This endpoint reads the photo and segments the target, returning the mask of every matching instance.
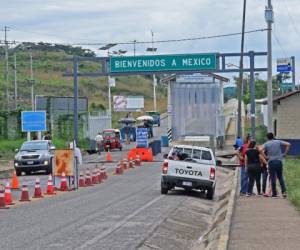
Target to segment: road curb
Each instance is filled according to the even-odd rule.
[[[233,185],[228,204],[228,207],[226,215],[222,228],[219,240],[217,249],[220,250],[225,250],[228,248],[229,238],[231,226],[231,222],[234,211],[236,198],[236,194],[238,185],[238,178],[239,168],[236,168],[235,173]]]

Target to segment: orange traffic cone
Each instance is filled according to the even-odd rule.
[[[85,181],[84,176],[82,171],[80,171],[79,183],[79,187],[85,187],[86,185],[85,186]]]
[[[92,178],[91,178],[89,169],[87,168],[85,172],[85,185],[88,186],[92,186]]]
[[[96,165],[97,174],[98,182],[101,183],[102,181],[101,172],[99,167],[97,166]]]
[[[56,193],[55,194],[53,183],[52,176],[50,173],[48,177],[47,189],[45,194],[48,195],[55,195]]]
[[[16,173],[16,172],[14,169],[12,180],[11,189],[16,190],[20,189],[19,188],[19,183]]]
[[[106,154],[106,162],[112,162],[112,157],[110,152],[108,151]]]
[[[134,164],[132,158],[133,157],[130,157],[129,164],[129,168],[134,168]]]
[[[68,191],[68,189],[66,177],[64,172],[62,172],[60,186],[60,191],[64,192],[67,191]]]
[[[128,162],[127,158],[124,158],[123,160],[123,164],[125,171],[128,167]]]
[[[101,178],[102,180],[106,180],[107,178],[107,176],[106,169],[103,165],[100,171],[101,173]]]
[[[0,190],[0,209],[7,209],[10,208],[6,206],[5,195],[4,191],[4,187],[1,183]]]
[[[139,154],[136,155],[135,164],[137,166],[141,166],[141,159]]]
[[[123,171],[121,167],[120,162],[119,162],[116,167],[115,172],[116,175],[119,175],[123,173]]]
[[[5,192],[5,199],[6,205],[14,205],[13,201],[12,200],[11,190],[10,186],[9,181],[6,181]]]
[[[92,184],[99,184],[98,178],[97,175],[96,168],[95,168],[92,173]]]
[[[27,182],[23,182],[22,189],[21,197],[19,201],[23,202],[28,201],[30,201],[29,196],[28,187]]]
[[[43,198],[43,197],[40,185],[40,178],[36,178],[34,193],[33,198]]]

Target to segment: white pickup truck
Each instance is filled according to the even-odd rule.
[[[206,195],[207,199],[213,199],[214,195],[215,188],[216,182],[216,161],[213,153],[211,149],[204,147],[185,145],[175,145],[170,151],[168,155],[164,155],[165,159],[162,166],[161,185],[161,194],[167,194],[169,190],[170,190],[176,187],[180,187],[189,190],[196,189],[206,191]]]

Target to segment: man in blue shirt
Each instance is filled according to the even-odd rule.
[[[284,180],[283,175],[282,161],[283,157],[285,157],[291,146],[292,145],[288,142],[284,141],[275,139],[273,133],[267,133],[267,137],[268,141],[264,144],[262,146],[267,155],[269,172],[270,173],[272,190],[272,197],[275,198],[277,197],[276,182],[276,178],[278,179],[280,184],[283,197],[286,197],[286,189]],[[282,145],[284,147],[284,151],[282,154],[282,148],[281,150]]]

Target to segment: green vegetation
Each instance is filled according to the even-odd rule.
[[[287,159],[284,166],[284,170],[287,186],[288,199],[290,200],[290,201],[297,209],[300,213],[300,161],[299,157],[294,159]]]

